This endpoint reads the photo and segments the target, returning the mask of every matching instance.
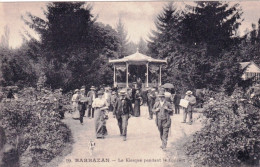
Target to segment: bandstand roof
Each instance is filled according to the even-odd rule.
[[[137,65],[145,65],[147,62],[152,63],[161,64],[165,64],[167,63],[167,59],[164,60],[160,59],[156,59],[143,54],[139,53],[138,49],[137,52],[133,54],[120,59],[109,60],[109,63],[119,64],[126,63],[126,62],[130,64]]]

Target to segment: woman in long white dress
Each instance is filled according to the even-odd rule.
[[[77,89],[74,91],[74,95],[73,95],[71,100],[72,102],[72,118],[75,119],[79,119],[80,116],[79,111],[79,104],[78,106],[79,98],[79,89]]]
[[[105,105],[107,104],[105,99],[103,97],[103,93],[102,91],[98,91],[98,98],[94,99],[93,103],[92,104],[93,109],[94,107],[95,117],[95,124],[96,138],[99,139],[104,139],[104,138],[107,134],[106,122],[107,118],[107,111],[108,107]]]

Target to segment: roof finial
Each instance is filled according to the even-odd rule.
[[[137,47],[137,51],[139,54],[139,47]]]

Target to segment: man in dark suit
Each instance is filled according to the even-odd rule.
[[[179,106],[181,98],[181,95],[176,91],[174,95],[173,104],[174,102],[175,110],[175,114],[180,114],[180,106]]]
[[[85,90],[83,87],[80,91],[78,106],[79,106],[80,118],[80,122],[82,126],[83,124],[83,118],[85,114],[85,110],[87,109],[87,102],[86,98],[87,99],[85,95]]]
[[[95,87],[93,86],[89,89],[91,90],[87,93],[88,103],[88,117],[91,118],[89,119],[94,118],[94,109],[92,107],[93,100],[98,96],[96,96]]]
[[[133,104],[135,100],[136,89],[137,91],[137,86],[136,82],[133,82],[132,91],[132,99],[131,100]]]
[[[113,109],[114,110],[117,99],[119,98],[118,95],[117,91],[113,91],[111,95],[111,99],[112,111],[113,113]]]
[[[121,90],[119,95],[121,96],[118,98],[117,98],[113,112],[114,117],[117,119],[120,132],[120,135],[123,136],[123,140],[126,141],[127,131],[128,120],[133,114],[133,110],[131,101],[127,98],[126,97],[126,91],[122,90]]]
[[[156,115],[156,124],[160,133],[160,137],[162,142],[162,145],[161,147],[164,151],[167,145],[168,136],[169,130],[171,126],[171,120],[170,116],[172,113],[172,105],[168,102],[165,100],[165,96],[163,92],[160,92],[158,96],[159,97],[159,101],[158,101],[154,104],[153,111]]]
[[[137,87],[138,89],[142,89],[142,81],[140,77],[138,77],[137,82]]]
[[[147,99],[148,106],[149,116],[148,120],[149,118],[149,120],[153,119],[153,114],[152,110],[155,103],[156,96],[155,93],[155,89],[153,88],[150,90],[148,90]]]

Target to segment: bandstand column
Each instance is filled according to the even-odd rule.
[[[116,87],[116,68],[114,64],[114,77],[113,75],[114,83],[114,87]]]
[[[147,68],[146,75],[147,73],[146,78],[146,87],[149,87],[149,79],[148,81],[149,77],[149,63],[147,62],[146,66]]]
[[[161,86],[161,64],[159,67],[159,86]]]
[[[160,70],[159,70],[159,74],[158,74],[158,82],[157,82],[158,86],[160,86]],[[159,68],[160,69],[160,68]]]
[[[128,63],[126,61],[126,87],[128,88],[129,87],[128,84]]]

